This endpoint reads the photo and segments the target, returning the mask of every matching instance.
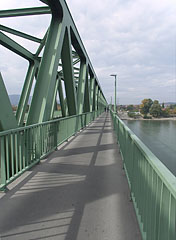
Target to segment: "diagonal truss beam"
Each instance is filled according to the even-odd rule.
[[[60,101],[62,116],[73,115],[96,110],[107,104],[103,93],[94,70],[73,20],[65,0],[54,0],[50,1],[44,0],[40,0],[48,6],[44,7],[31,8],[7,10],[0,11],[0,18],[11,17],[30,16],[44,14],[51,14],[52,16],[50,25],[47,30],[43,39],[40,39],[23,32],[10,28],[6,26],[0,25],[0,30],[35,42],[39,44],[37,50],[34,54],[0,31],[0,44],[9,49],[20,56],[29,61],[29,66],[17,111],[16,117],[18,126],[22,126],[24,123],[24,117],[26,113],[29,97],[31,93],[32,85],[34,85],[34,89],[32,100],[27,117],[26,125],[43,122],[52,119],[56,104],[56,97],[58,92]],[[34,82],[34,76],[36,80],[35,85]],[[61,80],[64,84],[64,87],[61,82]],[[60,116],[58,114],[54,116]]]
[[[39,64],[36,60],[35,62],[30,63],[26,77],[22,92],[18,106],[16,115],[17,121],[19,126],[22,126],[24,121],[24,117],[25,115],[28,102],[32,86],[35,74],[36,74],[37,68]]]
[[[65,87],[67,100],[68,108],[69,115],[76,115],[77,113],[76,92],[75,94],[75,84],[73,78],[73,68],[71,48],[71,41],[69,33],[66,28],[63,45],[61,56],[62,60],[63,71]]]
[[[61,79],[59,79],[58,89],[60,102],[62,114],[63,117],[67,116],[66,115],[66,109],[64,100],[63,91]]]
[[[25,16],[45,14],[50,14],[51,12],[50,8],[48,7],[33,7],[35,8],[30,8],[18,9],[2,10],[0,12],[0,18],[9,17],[14,17]]]
[[[17,36],[33,41],[39,43],[41,43],[42,40],[33,36],[30,35],[17,30],[15,30],[11,28],[1,25],[0,26],[0,30],[2,31],[6,31],[4,32],[10,33]]]
[[[16,128],[18,127],[17,122],[13,113],[11,104],[5,87],[1,73],[0,74],[0,107],[0,114],[1,112],[0,121],[0,131],[5,130]]]
[[[34,59],[34,57],[32,53],[20,45],[10,38],[6,36],[6,35],[1,32],[0,33],[0,44],[14,52],[24,58],[28,60],[29,61],[33,61]]]
[[[37,80],[35,88],[28,117],[27,122],[28,125],[35,123],[42,122],[50,119],[52,108],[51,110],[52,105],[52,101],[55,88],[55,83],[57,75],[57,69],[61,53],[61,49],[63,41],[64,34],[63,29],[61,22],[57,19],[53,18],[51,24],[48,34],[47,42],[46,43],[44,53],[41,62]]]

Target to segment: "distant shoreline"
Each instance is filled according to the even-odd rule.
[[[152,121],[150,120],[155,121],[166,121],[171,120],[172,121],[176,121],[176,117],[164,118],[154,118],[150,119],[138,118],[134,119],[136,118],[125,117],[124,119],[123,117],[119,119],[124,120],[128,120],[143,121],[147,121],[145,120],[149,121],[147,120]]]

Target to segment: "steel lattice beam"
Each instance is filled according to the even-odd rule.
[[[56,96],[59,95],[62,117],[69,115],[73,115],[80,114],[84,112],[95,111],[107,105],[107,103],[89,58],[80,37],[69,10],[65,1],[57,0],[48,1],[46,0],[42,0],[47,6],[43,7],[6,10],[0,11],[0,18],[11,17],[29,16],[45,14],[51,14],[51,22],[47,30],[43,39],[40,39],[23,32],[4,26],[0,25],[0,39],[0,44],[9,49],[23,58],[29,60],[29,67],[26,76],[20,100],[17,111],[16,118],[11,117],[9,128],[20,126],[24,124],[24,118],[34,78],[36,78],[36,82],[28,115],[26,124],[29,125],[34,123],[38,123],[53,119],[55,108],[56,110]],[[7,36],[2,32],[7,32],[37,43],[39,48],[37,50],[34,54]],[[3,98],[4,101],[8,102],[8,97],[6,93]],[[63,88],[61,81],[64,81],[65,92]],[[43,48],[43,55],[39,57]],[[0,122],[4,118],[0,116]],[[14,126],[12,123],[12,119],[14,119]],[[1,82],[3,85],[3,81],[1,77]],[[3,129],[3,126],[1,130],[7,129],[7,127]]]

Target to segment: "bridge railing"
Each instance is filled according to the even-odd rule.
[[[111,112],[115,130],[123,161],[125,170],[131,191],[131,197],[133,201],[138,221],[142,235],[142,238],[148,240],[176,240],[176,178],[162,163],[140,140],[123,122],[118,116]]]
[[[6,131],[0,133],[0,190],[4,190],[7,184],[8,184],[18,177],[25,171],[30,168],[41,160],[45,156],[56,149],[56,147],[65,141],[70,137],[80,130],[85,127],[99,115],[103,112],[99,110],[92,112],[84,113],[79,115],[71,116],[41,123]]]

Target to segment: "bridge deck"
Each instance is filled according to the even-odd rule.
[[[23,240],[29,239],[33,240],[44,239],[85,240],[89,239],[94,240],[136,240],[141,239],[132,203],[129,200],[129,191],[124,171],[122,169],[122,164],[115,140],[111,124],[110,116],[104,113],[86,129],[66,143],[61,146],[52,154],[40,164],[36,166],[30,171],[26,172],[21,178],[9,186],[10,190],[5,194],[1,193],[0,206],[0,227],[1,239],[12,239]]]

